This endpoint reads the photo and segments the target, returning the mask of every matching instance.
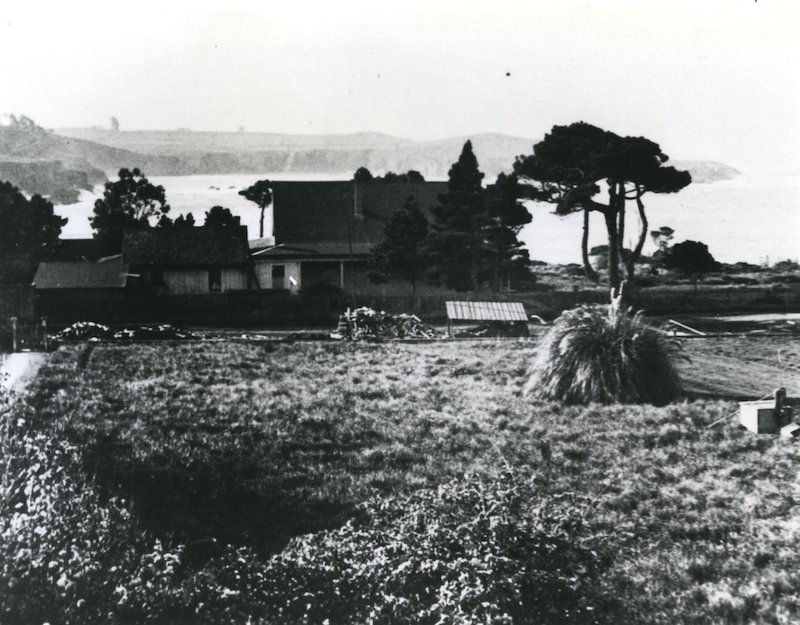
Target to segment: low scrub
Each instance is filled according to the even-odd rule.
[[[366,507],[363,515],[338,530],[297,538],[269,564],[267,584],[275,622],[410,624],[458,623],[465,625],[484,623],[597,623],[608,618],[610,603],[602,597],[600,580],[609,563],[602,540],[586,538],[579,504],[567,497],[543,497],[526,481],[507,475],[498,479],[467,478],[403,498],[374,503]]]
[[[544,337],[532,366],[526,392],[534,397],[573,404],[604,403],[651,403],[657,405],[665,405],[679,396],[681,389],[679,376],[673,364],[676,349],[674,344],[660,332],[643,321],[641,313],[633,314],[621,307],[620,300],[616,299],[611,305],[585,305],[563,313]]]
[[[41,433],[28,433],[26,411],[6,408],[0,418],[0,576],[0,621],[7,625],[35,623],[89,623],[102,621],[109,607],[114,604],[115,589],[122,584],[132,569],[136,542],[128,510],[116,499],[102,505],[87,486],[80,470],[77,451],[73,446]]]

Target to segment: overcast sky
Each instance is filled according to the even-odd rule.
[[[25,114],[47,127],[106,125],[114,114],[124,130],[189,127],[195,130],[246,130],[288,133],[340,133],[374,131],[421,140],[496,131],[539,140],[552,125],[584,120],[626,135],[643,135],[654,140],[672,157],[717,159],[752,173],[800,170],[800,3],[793,0],[734,0],[654,3],[614,0],[583,2],[556,1],[412,2],[186,2],[184,9],[167,2],[20,2],[0,8],[0,112]]]

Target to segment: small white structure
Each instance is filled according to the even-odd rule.
[[[748,401],[739,403],[740,409],[740,424],[747,429],[755,433],[776,433],[781,429],[780,415],[776,412],[775,400],[763,400],[759,401]]]

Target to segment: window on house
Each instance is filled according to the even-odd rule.
[[[211,268],[208,272],[208,286],[210,292],[217,292],[221,291],[221,270],[218,268]]]
[[[273,265],[271,269],[272,289],[281,289],[285,288],[285,265]]]

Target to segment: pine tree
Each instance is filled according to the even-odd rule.
[[[273,199],[270,181],[265,179],[258,181],[246,189],[239,191],[239,194],[258,205],[260,209],[259,232],[259,237],[264,238],[264,228],[265,208],[271,204]]]
[[[479,169],[477,160],[473,152],[471,141],[466,141],[458,161],[449,169],[448,193],[439,196],[439,204],[431,209],[435,218],[428,244],[433,274],[449,288],[459,291],[478,290],[480,282],[482,264],[486,256],[485,232],[489,222],[487,212],[486,199],[482,183],[484,175]]]

